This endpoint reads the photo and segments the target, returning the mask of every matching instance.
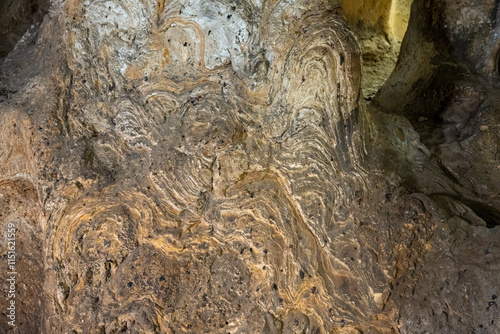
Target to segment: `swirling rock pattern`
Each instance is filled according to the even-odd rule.
[[[15,331],[34,333],[411,333],[437,328],[452,332],[462,323],[498,329],[496,302],[492,296],[485,315],[456,317],[448,300],[471,312],[493,290],[499,278],[492,273],[498,265],[498,229],[482,225],[472,206],[446,194],[453,190],[451,183],[441,182],[446,188],[439,194],[414,189],[412,179],[429,175],[447,177],[435,170],[429,151],[407,119],[373,110],[368,114],[361,95],[361,51],[336,2],[315,0],[287,1],[174,1],[56,0],[40,28],[28,32],[2,65],[0,180],[3,225],[14,220],[19,227],[18,238],[26,244],[18,251],[31,257],[21,258],[24,307]],[[435,281],[456,272],[443,289]],[[488,282],[471,287],[476,277],[482,277]],[[487,264],[474,263],[473,258],[486,258]],[[451,286],[466,292],[448,294]],[[411,312],[415,302],[425,311]],[[487,255],[476,246],[488,244]],[[458,267],[453,263],[467,253]]]

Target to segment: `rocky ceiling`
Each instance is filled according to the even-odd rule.
[[[410,1],[234,0],[70,0],[20,1],[1,1],[0,27],[0,186],[1,264],[0,333],[416,333],[500,333],[500,150],[499,127],[500,109],[498,1],[415,0],[410,11]]]

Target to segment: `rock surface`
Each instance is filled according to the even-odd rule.
[[[378,90],[388,78],[395,68],[402,41],[407,29],[410,12],[410,7],[413,0],[342,0],[342,7],[348,24],[353,27],[356,36],[360,45],[362,52],[362,89],[366,100],[371,101]]]
[[[3,228],[16,224],[17,311],[15,328],[8,325],[6,298],[1,299],[0,330],[18,333],[499,333],[500,233],[497,47],[495,3],[484,0],[471,4],[461,22],[455,21],[463,8],[453,2],[416,0],[396,70],[368,108],[361,93],[361,48],[344,18],[341,3],[326,0],[278,1],[186,0],[182,1],[54,0],[41,25],[29,29],[0,65],[0,218]],[[7,237],[0,244],[3,260],[0,280],[7,282]],[[476,52],[486,37],[490,44]]]
[[[42,20],[47,13],[50,5],[50,0],[2,0],[0,3],[0,34],[1,38],[0,43],[0,59],[4,58],[15,46],[19,40],[30,27],[35,28]]]

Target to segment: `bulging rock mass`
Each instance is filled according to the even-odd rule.
[[[373,95],[375,86],[362,85],[362,59],[366,44],[359,45],[361,27],[380,27],[373,44],[385,34],[399,48],[410,3],[399,0],[381,2],[372,14],[361,10],[363,1],[349,3],[325,0],[179,0],[53,0],[42,22],[31,26],[0,64],[0,227],[1,279],[5,286],[0,305],[0,333],[313,333],[495,333],[500,331],[498,300],[500,281],[500,149],[499,133],[497,3],[489,0],[463,5],[449,1],[415,0],[395,71],[370,102],[366,102],[361,88]],[[9,240],[7,228],[15,224],[15,327],[8,316]],[[345,19],[362,22],[353,31]]]

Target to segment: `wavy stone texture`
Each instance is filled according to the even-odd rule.
[[[356,38],[342,17],[340,3],[316,0],[290,1],[170,1],[71,0],[55,1],[40,27],[30,29],[1,65],[0,110],[0,210],[2,227],[13,221],[17,226],[18,296],[17,333],[493,333],[500,329],[498,305],[500,252],[497,195],[493,189],[487,202],[467,184],[457,185],[456,175],[445,164],[455,161],[421,143],[419,130],[401,114],[375,104],[366,108],[361,92],[361,53]],[[478,95],[464,88],[462,97],[482,102],[494,87]],[[11,331],[2,312],[0,328]],[[487,187],[496,187],[497,176],[490,176]],[[499,142],[493,137],[485,145],[492,147]],[[1,254],[7,251],[6,239],[2,239]],[[0,271],[0,279],[5,283],[7,270]],[[477,157],[483,153],[476,147],[470,147]]]

